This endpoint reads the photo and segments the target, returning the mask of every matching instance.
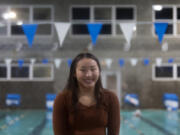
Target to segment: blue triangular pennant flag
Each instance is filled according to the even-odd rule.
[[[120,67],[123,67],[125,63],[124,59],[119,59],[119,63]]]
[[[68,67],[71,67],[72,61],[72,59],[68,59],[67,61],[68,65]]]
[[[24,62],[24,60],[23,59],[19,59],[18,62],[19,67],[21,68],[23,66]]]
[[[173,63],[174,61],[174,59],[173,58],[169,58],[168,61],[168,63]]]
[[[43,59],[42,62],[43,64],[47,64],[48,63],[48,59]]]
[[[97,38],[102,28],[102,23],[92,23],[94,24],[90,23],[88,25],[87,23],[88,30],[91,37],[91,39],[94,46],[96,43]]]
[[[149,59],[147,58],[146,57],[143,61],[143,63],[145,66],[149,65]]]
[[[32,47],[33,42],[35,33],[36,33],[37,28],[37,24],[23,24],[22,27],[25,34],[27,38],[29,47]]]
[[[169,23],[154,23],[156,33],[158,37],[160,44],[162,43],[163,37],[166,31],[168,24]]]

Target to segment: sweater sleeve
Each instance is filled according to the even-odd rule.
[[[108,135],[119,135],[120,125],[120,108],[119,101],[117,97],[114,93],[110,92],[109,105],[108,121]]]
[[[53,127],[54,135],[68,135],[67,130],[68,132],[67,121],[67,113],[68,115],[67,110],[65,104],[65,94],[61,93],[59,94],[58,94],[54,102],[53,109]]]

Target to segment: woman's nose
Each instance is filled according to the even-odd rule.
[[[92,75],[91,71],[87,71],[86,74],[86,76],[91,76]]]

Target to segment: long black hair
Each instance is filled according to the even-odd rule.
[[[89,53],[81,53],[77,55],[73,60],[71,64],[70,71],[67,83],[65,87],[65,90],[68,90],[72,92],[72,103],[75,108],[77,101],[78,103],[78,84],[76,76],[75,78],[77,63],[84,58],[94,59],[93,60],[97,63],[100,73],[101,71],[101,67],[98,59],[93,54]],[[97,106],[99,106],[101,97],[101,90],[103,89],[101,79],[101,75],[99,75],[99,77],[95,85],[95,88],[94,93],[97,104]]]

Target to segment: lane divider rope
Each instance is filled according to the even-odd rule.
[[[25,114],[26,113],[19,115],[21,116],[16,117],[8,122],[8,123],[5,124],[0,127],[0,130],[3,130],[14,124],[20,120],[24,118]]]

